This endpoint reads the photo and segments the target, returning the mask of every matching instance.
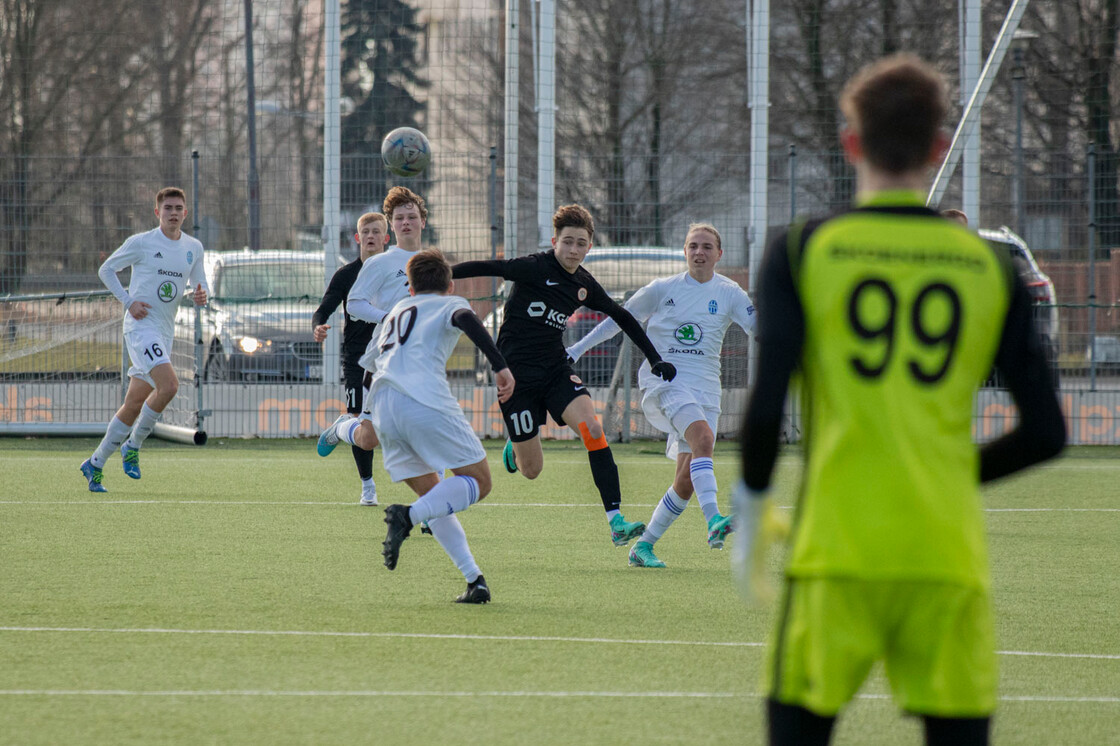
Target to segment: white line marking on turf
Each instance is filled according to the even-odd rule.
[[[584,638],[553,636],[524,636],[385,632],[302,631],[298,630],[205,630],[148,628],[26,627],[5,626],[0,628],[0,632],[34,632],[150,634],[284,636],[382,638],[408,638],[489,641],[554,642],[604,644],[656,645],[704,646],[715,647],[764,647],[764,642],[719,642],[709,641]]]
[[[374,632],[369,631],[257,630],[247,630],[148,628],[123,628],[0,626],[0,632],[138,634],[225,635],[266,636],[384,638],[408,638],[481,641],[558,642],[585,644],[651,645],[761,648],[767,643],[743,641],[722,641],[661,640],[612,638],[590,638],[550,636],[481,635],[440,633]],[[1120,660],[1120,654],[1091,654],[1036,651],[997,651],[998,655],[1079,659]]]
[[[352,501],[235,501],[213,500],[0,500],[0,505],[167,505],[252,506],[263,505],[286,506],[308,506],[331,507],[344,506],[363,507]],[[566,509],[579,508],[601,508],[601,504],[589,502],[573,503],[533,503],[521,502],[507,503],[482,501],[471,507],[478,508],[562,508]],[[983,511],[989,513],[1029,513],[1052,512],[1088,513],[1120,513],[1120,508],[988,508]],[[654,507],[656,503],[626,502],[629,507]],[[782,510],[791,510],[793,506],[778,506]]]
[[[678,698],[702,698],[721,699],[762,697],[757,693],[656,691],[638,692],[588,691],[431,691],[365,690],[188,690],[85,690],[47,689],[41,690],[14,689],[0,691],[0,696],[49,696],[168,697],[358,697],[368,698],[403,697],[458,698],[647,698],[657,699]],[[1009,696],[998,697],[1001,702],[1063,703],[1085,703],[1120,704],[1120,697]],[[890,695],[858,694],[857,699],[873,701],[891,701]]]

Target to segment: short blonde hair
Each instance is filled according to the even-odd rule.
[[[701,222],[696,222],[689,225],[685,240],[685,244],[687,247],[688,238],[692,233],[698,230],[707,231],[716,237],[716,248],[722,251],[722,239],[720,233],[711,223]]]
[[[379,212],[367,212],[360,217],[357,222],[357,229],[360,231],[362,227],[371,222],[379,222],[385,226],[386,230],[388,230],[388,223],[385,215]]]

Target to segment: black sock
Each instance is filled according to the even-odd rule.
[[[826,746],[829,742],[835,718],[818,715],[800,706],[783,704],[769,698],[767,702],[767,714],[769,735],[768,746]]]
[[[361,479],[366,480],[372,478],[373,450],[367,451],[352,444],[352,453]]]
[[[987,746],[989,742],[989,734],[990,718],[944,718],[928,716],[923,716],[926,742],[927,746]]]
[[[599,491],[605,511],[617,510],[620,508],[621,494],[618,470],[613,458],[612,450],[608,447],[587,452],[594,482]]]

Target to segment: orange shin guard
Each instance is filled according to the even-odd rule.
[[[578,426],[585,448],[589,451],[596,451],[608,448],[608,443],[604,432],[598,439],[592,438],[587,424],[581,421]]]

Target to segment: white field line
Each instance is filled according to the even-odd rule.
[[[134,500],[93,499],[89,500],[0,500],[0,505],[64,505],[68,506],[83,505],[109,506],[130,505],[206,505],[219,507],[228,506],[266,505],[279,506],[306,506],[329,507],[347,506],[364,509],[352,500],[340,501],[262,501],[243,500],[239,501],[211,500]],[[471,508],[561,508],[565,509],[584,508],[601,509],[601,504],[589,501],[577,503],[501,502],[481,501]],[[1062,513],[1120,513],[1120,508],[993,508],[983,509],[987,513]],[[627,507],[654,508],[656,504],[627,501]],[[791,510],[792,506],[777,506],[784,510]]]
[[[247,630],[148,628],[45,627],[41,626],[0,626],[0,633],[152,634],[325,637],[420,639],[519,642],[554,642],[578,644],[597,644],[753,648],[763,648],[767,643],[746,641],[705,641],[608,638],[591,637],[487,635],[356,631],[272,630]],[[1068,653],[1037,651],[997,651],[998,655],[1015,656],[1078,659],[1120,660],[1120,654]]]
[[[135,690],[11,689],[0,691],[0,696],[91,697],[212,697],[379,698],[393,697],[402,698],[547,698],[551,699],[572,698],[715,699],[756,698],[764,696],[758,693],[714,692],[640,691],[405,691],[383,690]],[[999,696],[1000,702],[1120,704],[1120,697],[1011,696]],[[856,699],[880,702],[892,701],[889,695],[859,694]]]

